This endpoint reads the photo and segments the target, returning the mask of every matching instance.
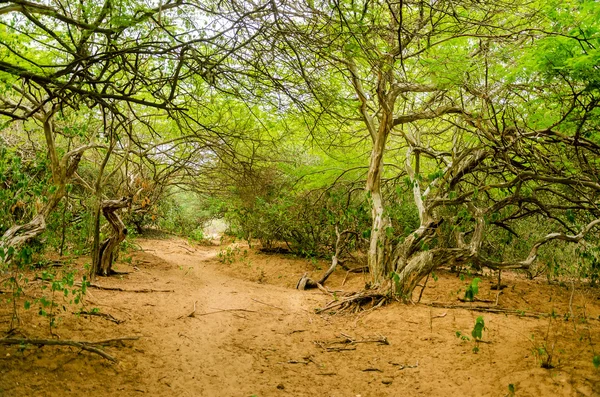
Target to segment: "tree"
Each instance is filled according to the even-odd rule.
[[[272,2],[270,41],[278,56],[275,82],[289,95],[298,95],[287,86],[300,83],[296,80],[277,78],[291,73],[302,77],[306,95],[310,94],[320,115],[327,112],[353,126],[358,115],[372,143],[365,190],[371,203],[372,222],[368,262],[373,283],[386,297],[389,291],[408,300],[418,282],[437,266],[470,263],[498,269],[528,269],[536,259],[540,246],[552,240],[580,241],[598,222],[594,203],[596,170],[589,160],[595,156],[598,147],[594,139],[583,140],[581,128],[590,136],[597,126],[591,115],[598,111],[594,86],[578,84],[563,73],[553,73],[564,78],[552,95],[545,94],[551,89],[538,68],[526,71],[524,63],[511,60],[515,51],[531,55],[537,44],[553,38],[569,42],[571,51],[581,42],[587,65],[593,57],[590,31],[574,32],[575,20],[551,33],[545,26],[557,27],[552,8],[533,3],[447,1],[357,2]],[[401,220],[391,221],[385,175],[393,172],[384,161],[391,154],[412,196],[412,207],[419,217],[418,228],[405,231]],[[498,250],[493,236],[500,230],[520,240],[528,240],[529,248],[518,252]],[[343,104],[351,91],[357,103],[357,114],[340,117],[332,103],[337,99]],[[540,220],[541,215],[551,220],[538,234],[525,226]],[[573,5],[580,17],[598,7],[590,2]],[[525,253],[525,259],[512,259],[508,256]],[[306,103],[300,96],[291,99]]]
[[[204,81],[214,82],[218,74],[216,69],[227,58],[227,54],[244,45],[235,40],[236,20],[214,21],[201,16],[211,9],[200,3],[190,4],[177,0],[151,7],[142,2],[108,0],[101,4],[73,4],[55,0],[47,3],[12,1],[0,8],[0,17],[6,29],[2,30],[3,58],[0,62],[0,76],[10,89],[3,94],[1,114],[15,121],[26,121],[33,118],[43,124],[46,138],[46,149],[52,161],[55,187],[47,206],[30,224],[9,229],[2,240],[2,247],[21,245],[32,239],[45,229],[44,219],[64,196],[67,183],[74,172],[82,152],[98,144],[89,144],[70,152],[61,160],[58,155],[57,140],[62,142],[63,131],[55,131],[52,117],[82,111],[101,121],[80,137],[104,146],[104,158],[98,165],[96,181],[89,185],[96,198],[94,213],[93,273],[100,272],[101,253],[98,233],[104,195],[103,185],[111,174],[104,175],[105,168],[116,151],[131,151],[136,145],[143,151],[147,146],[143,140],[152,140],[151,146],[156,145],[161,133],[156,128],[156,119],[169,118],[174,119],[179,132],[191,129],[196,137],[189,142],[191,146],[207,136],[199,132],[205,128],[185,106],[202,104],[202,99],[196,95]],[[130,155],[121,153],[113,173]],[[149,134],[135,135],[134,130],[140,127]]]

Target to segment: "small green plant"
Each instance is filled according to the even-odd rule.
[[[464,299],[468,301],[474,301],[476,295],[478,294],[479,290],[478,285],[481,280],[480,278],[474,278],[471,283],[467,288],[465,292],[465,297]]]
[[[476,343],[472,350],[474,354],[479,352],[479,343],[482,339],[482,334],[485,329],[485,323],[483,317],[479,316],[476,320],[473,330],[471,332],[472,340]],[[456,337],[464,341],[471,341],[471,338],[460,331],[455,332]]]
[[[221,250],[217,255],[218,258],[221,263],[226,264],[231,264],[235,262],[237,258],[241,251],[239,247],[227,247],[226,250]]]
[[[546,369],[550,369],[555,368],[555,364],[553,363],[555,347],[556,339],[553,337],[551,337],[551,333],[553,317],[549,317],[548,326],[542,342],[536,343],[534,333],[531,337],[531,342],[533,346],[532,352],[537,358],[541,367]]]
[[[200,242],[206,239],[205,238],[204,233],[202,228],[198,227],[190,232],[188,236],[192,241],[199,242]]]
[[[474,328],[471,333],[474,339],[477,340],[481,340],[482,338],[482,333],[485,328],[485,324],[484,320],[482,316],[479,316],[476,320],[476,322]]]
[[[508,387],[508,396],[510,397],[514,397],[515,395],[515,388],[514,384],[509,384]]]
[[[485,324],[484,320],[482,316],[479,316],[476,320],[476,322],[471,334],[476,344],[473,348],[473,353],[477,353],[479,350],[479,343],[482,339],[482,335],[483,331],[485,328]]]
[[[551,369],[555,367],[552,363],[553,356],[552,351],[554,349],[548,350],[546,345],[545,344],[542,346],[537,347],[534,349],[534,353],[538,358],[541,367],[547,369]]]
[[[593,364],[596,369],[600,368],[600,355],[595,355],[593,358]]]

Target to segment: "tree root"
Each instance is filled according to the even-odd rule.
[[[0,339],[0,344],[9,345],[31,345],[42,346],[46,345],[63,346],[69,346],[74,347],[97,354],[106,359],[112,362],[117,362],[117,359],[93,345],[103,345],[115,342],[129,340],[138,340],[140,337],[123,337],[119,338],[109,339],[97,341],[79,341],[65,340],[43,339],[13,338],[4,338]]]
[[[382,292],[379,290],[365,290],[359,292],[347,294],[341,298],[337,297],[333,293],[334,300],[328,303],[325,307],[316,310],[317,314],[328,312],[338,313],[344,311],[348,311],[356,313],[365,310],[375,309],[384,305],[392,300],[390,296],[389,292]]]
[[[457,305],[440,303],[436,302],[426,303],[425,305],[438,308],[459,309],[463,309],[472,311],[485,312],[500,314],[506,314],[515,315],[521,317],[527,317],[536,318],[545,317],[549,317],[552,315],[549,313],[533,312],[528,312],[512,309],[503,308],[495,306],[477,306]]]
[[[124,320],[120,320],[116,318],[110,314],[97,312],[89,311],[81,310],[83,311],[76,312],[73,314],[78,314],[84,316],[95,316],[103,318],[116,324],[120,324],[124,322]]]
[[[115,291],[123,292],[142,293],[147,293],[162,292],[166,293],[175,292],[175,290],[168,290],[146,289],[125,289],[117,287],[107,287],[96,284],[94,284],[90,283],[89,285],[88,283],[88,288],[93,288],[102,290]],[[75,283],[76,286],[81,286],[81,283]]]
[[[340,337],[330,341],[314,341],[315,344],[323,349],[328,352],[336,352],[350,350],[356,350],[356,347],[347,347],[362,343],[375,343],[381,345],[389,345],[388,338],[382,335],[379,335],[375,337],[363,339],[357,339],[346,334],[342,333]]]

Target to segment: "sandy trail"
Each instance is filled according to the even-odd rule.
[[[600,321],[592,320],[574,327],[570,321],[524,318],[486,313],[484,339],[492,343],[480,344],[478,354],[473,353],[474,342],[457,339],[456,330],[469,336],[479,312],[395,304],[383,309],[359,315],[316,315],[313,310],[331,299],[318,291],[300,292],[290,287],[310,266],[305,260],[238,252],[232,264],[222,264],[216,256],[227,247],[193,246],[182,240],[139,240],[143,251],[134,254],[130,264],[119,264],[118,269],[131,271],[124,277],[98,280],[101,285],[133,289],[174,290],[170,292],[137,293],[91,290],[87,304],[124,321],[119,325],[98,317],[82,318],[66,315],[56,331],[62,339],[95,340],[126,335],[139,335],[142,339],[106,349],[120,360],[118,364],[112,364],[95,355],[50,347],[24,349],[0,346],[0,396],[112,395],[133,396],[362,396],[506,396],[512,383],[518,396],[567,395],[600,395],[600,375],[591,363],[594,348],[599,355]],[[570,293],[565,289],[553,289],[541,283],[532,288],[529,281],[514,279],[501,300],[508,305],[525,310],[566,312]],[[444,276],[425,291],[424,300],[455,300],[456,292],[464,285],[454,276]],[[575,305],[586,310],[588,318],[598,318],[600,311],[597,296],[577,293]],[[553,345],[555,369],[540,369],[536,348]],[[326,345],[343,334],[358,340],[385,337],[390,344],[370,343]],[[45,325],[31,313],[30,323],[37,324],[28,335],[38,337]],[[340,288],[342,273],[331,279],[331,288]],[[362,277],[355,275],[350,285],[360,286]],[[335,347],[332,352],[322,347]]]

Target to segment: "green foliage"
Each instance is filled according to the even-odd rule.
[[[465,292],[465,300],[472,301],[473,301],[475,297],[478,293],[479,292],[479,288],[478,286],[481,280],[480,278],[474,278],[467,288]]]
[[[238,258],[241,252],[240,247],[236,246],[232,247],[230,246],[223,250],[219,251],[217,255],[219,262],[226,264],[231,264],[235,262]],[[244,250],[243,255],[245,257],[247,256],[247,252],[248,251]]]
[[[33,215],[32,210],[37,202],[41,200],[47,188],[50,175],[48,169],[48,164],[41,154],[33,152],[19,151],[14,147],[9,147],[0,140],[0,204],[0,236],[14,223],[21,223],[30,219]]]
[[[593,364],[596,369],[600,368],[600,355],[595,355],[593,358]]]
[[[482,316],[478,316],[480,317],[477,317],[475,325],[471,333],[471,334],[475,340],[481,340],[482,338],[482,333],[485,328],[485,324],[484,320]]]
[[[508,392],[510,397],[513,397],[515,394],[515,385],[513,384],[509,384],[508,387]]]
[[[47,318],[50,329],[57,325],[56,320],[60,311],[65,312],[69,310],[68,305],[82,306],[89,282],[85,274],[80,283],[75,283],[78,273],[76,269],[67,264],[59,268],[46,266],[44,262],[37,264],[32,262],[31,248],[27,246],[15,251],[12,246],[5,250],[0,247],[0,273],[7,273],[11,276],[3,280],[2,287],[12,292],[5,299],[1,299],[0,303],[7,303],[13,300],[13,319],[19,319],[19,309],[15,302],[20,301],[22,309],[29,310],[36,309],[39,316]],[[23,292],[32,280],[27,275],[33,274],[33,278],[41,281],[41,294],[37,294],[33,299],[25,298]],[[12,250],[14,254],[10,265],[3,260],[10,255]]]
[[[479,353],[479,342],[482,340],[483,332],[485,329],[485,323],[483,317],[479,316],[476,320],[473,330],[471,331],[471,335],[475,344],[472,349],[472,353]],[[471,338],[460,331],[456,331],[455,336],[465,342],[471,341]]]
[[[190,239],[197,242],[203,241],[205,238],[204,233],[202,228],[197,227],[197,228],[191,231],[188,236],[189,236]]]
[[[160,230],[172,233],[178,235],[188,237],[196,241],[200,241],[204,238],[203,233],[203,229],[211,219],[221,216],[221,203],[211,200],[207,200],[200,196],[177,191],[171,196],[160,200],[155,207],[147,213],[151,215],[146,219],[136,221],[140,230],[144,227],[151,226],[157,227]]]
[[[301,192],[293,196],[286,196],[280,195],[270,198],[256,197],[254,201],[249,204],[245,204],[240,201],[237,207],[230,208],[226,215],[231,231],[236,237],[248,240],[258,239],[263,247],[268,248],[274,247],[276,243],[285,243],[296,254],[308,257],[330,257],[336,238],[336,225],[340,232],[347,229],[358,233],[369,229],[369,220],[368,211],[358,195],[350,195],[339,190],[331,189],[309,192]],[[349,248],[357,249],[357,240],[349,242]]]

